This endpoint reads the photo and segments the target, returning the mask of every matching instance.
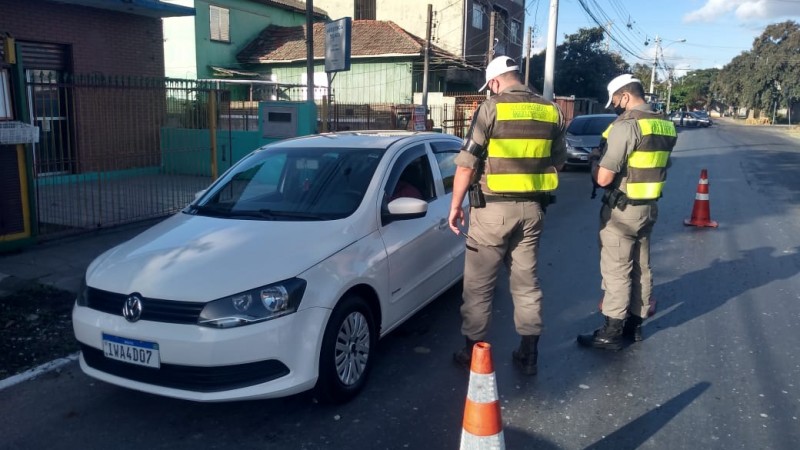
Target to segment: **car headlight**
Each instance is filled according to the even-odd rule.
[[[306,281],[298,278],[294,278],[247,291],[209,302],[202,310],[198,320],[199,325],[216,328],[229,328],[251,324],[273,319],[287,315],[297,311],[306,287]]]
[[[88,288],[85,276],[82,279],[81,284],[76,299],[76,304],[79,306],[88,306]]]

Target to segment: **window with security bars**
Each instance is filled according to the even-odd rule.
[[[11,100],[11,93],[8,72],[6,69],[0,69],[0,120],[5,120],[12,119]]]
[[[209,6],[210,20],[210,39],[213,41],[226,42],[230,42],[229,11],[228,9],[211,5]]]
[[[485,14],[484,8],[482,4],[477,3],[473,3],[472,18],[472,27],[479,29],[483,29],[483,18]]]
[[[521,44],[521,23],[515,20],[511,20],[510,25],[509,33],[510,37],[510,42],[513,44]]]
[[[376,0],[354,0],[354,20],[376,20]]]

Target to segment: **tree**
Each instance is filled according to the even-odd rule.
[[[603,28],[596,28],[582,28],[577,33],[565,36],[565,41],[556,47],[554,91],[556,95],[563,96],[575,95],[576,97],[595,98],[602,102],[606,100],[607,94],[606,87],[609,81],[618,75],[630,71],[630,66],[619,55],[605,51],[603,40]],[[543,86],[544,78],[544,65],[546,50],[531,57],[531,83],[535,86]]]
[[[689,72],[677,82],[673,82],[672,93],[672,109],[676,109],[683,107],[689,110],[698,109],[708,109],[713,100],[711,86],[718,75],[721,69],[712,68],[708,69],[697,70]]]
[[[778,102],[791,104],[800,92],[800,57],[797,52],[800,47],[800,25],[792,20],[767,26],[763,33],[754,40],[751,50],[743,53],[736,57],[722,69],[716,80],[712,85],[712,92],[717,92],[719,97],[725,99],[728,104],[770,111]]]

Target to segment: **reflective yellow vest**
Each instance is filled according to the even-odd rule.
[[[625,181],[625,188],[628,198],[636,200],[645,200],[658,199],[661,195],[666,176],[666,170],[671,152],[677,140],[677,133],[673,123],[643,111],[631,110],[622,115],[616,120],[624,120],[635,119],[642,136],[641,140],[628,157],[627,164],[628,169]],[[602,136],[605,140],[616,121],[606,129]]]
[[[487,150],[486,181],[488,188],[497,193],[528,193],[554,191],[558,185],[558,177],[550,159],[553,140],[559,121],[559,111],[553,104],[549,103],[504,101],[502,94],[497,97],[496,110],[496,118]]]

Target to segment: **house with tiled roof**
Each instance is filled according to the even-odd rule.
[[[413,93],[422,91],[425,41],[406,31],[392,21],[354,20],[352,24],[351,41],[351,70],[334,74],[331,81],[332,98],[339,103],[413,103]],[[306,25],[288,27],[270,25],[237,54],[240,69],[259,74],[263,78],[287,85],[306,85],[307,68]],[[429,68],[429,91],[473,90],[469,73],[474,70],[465,66],[461,59],[432,44]],[[315,23],[313,31],[314,45],[315,98],[319,99],[327,92],[328,78],[324,70],[325,40],[324,23]]]

